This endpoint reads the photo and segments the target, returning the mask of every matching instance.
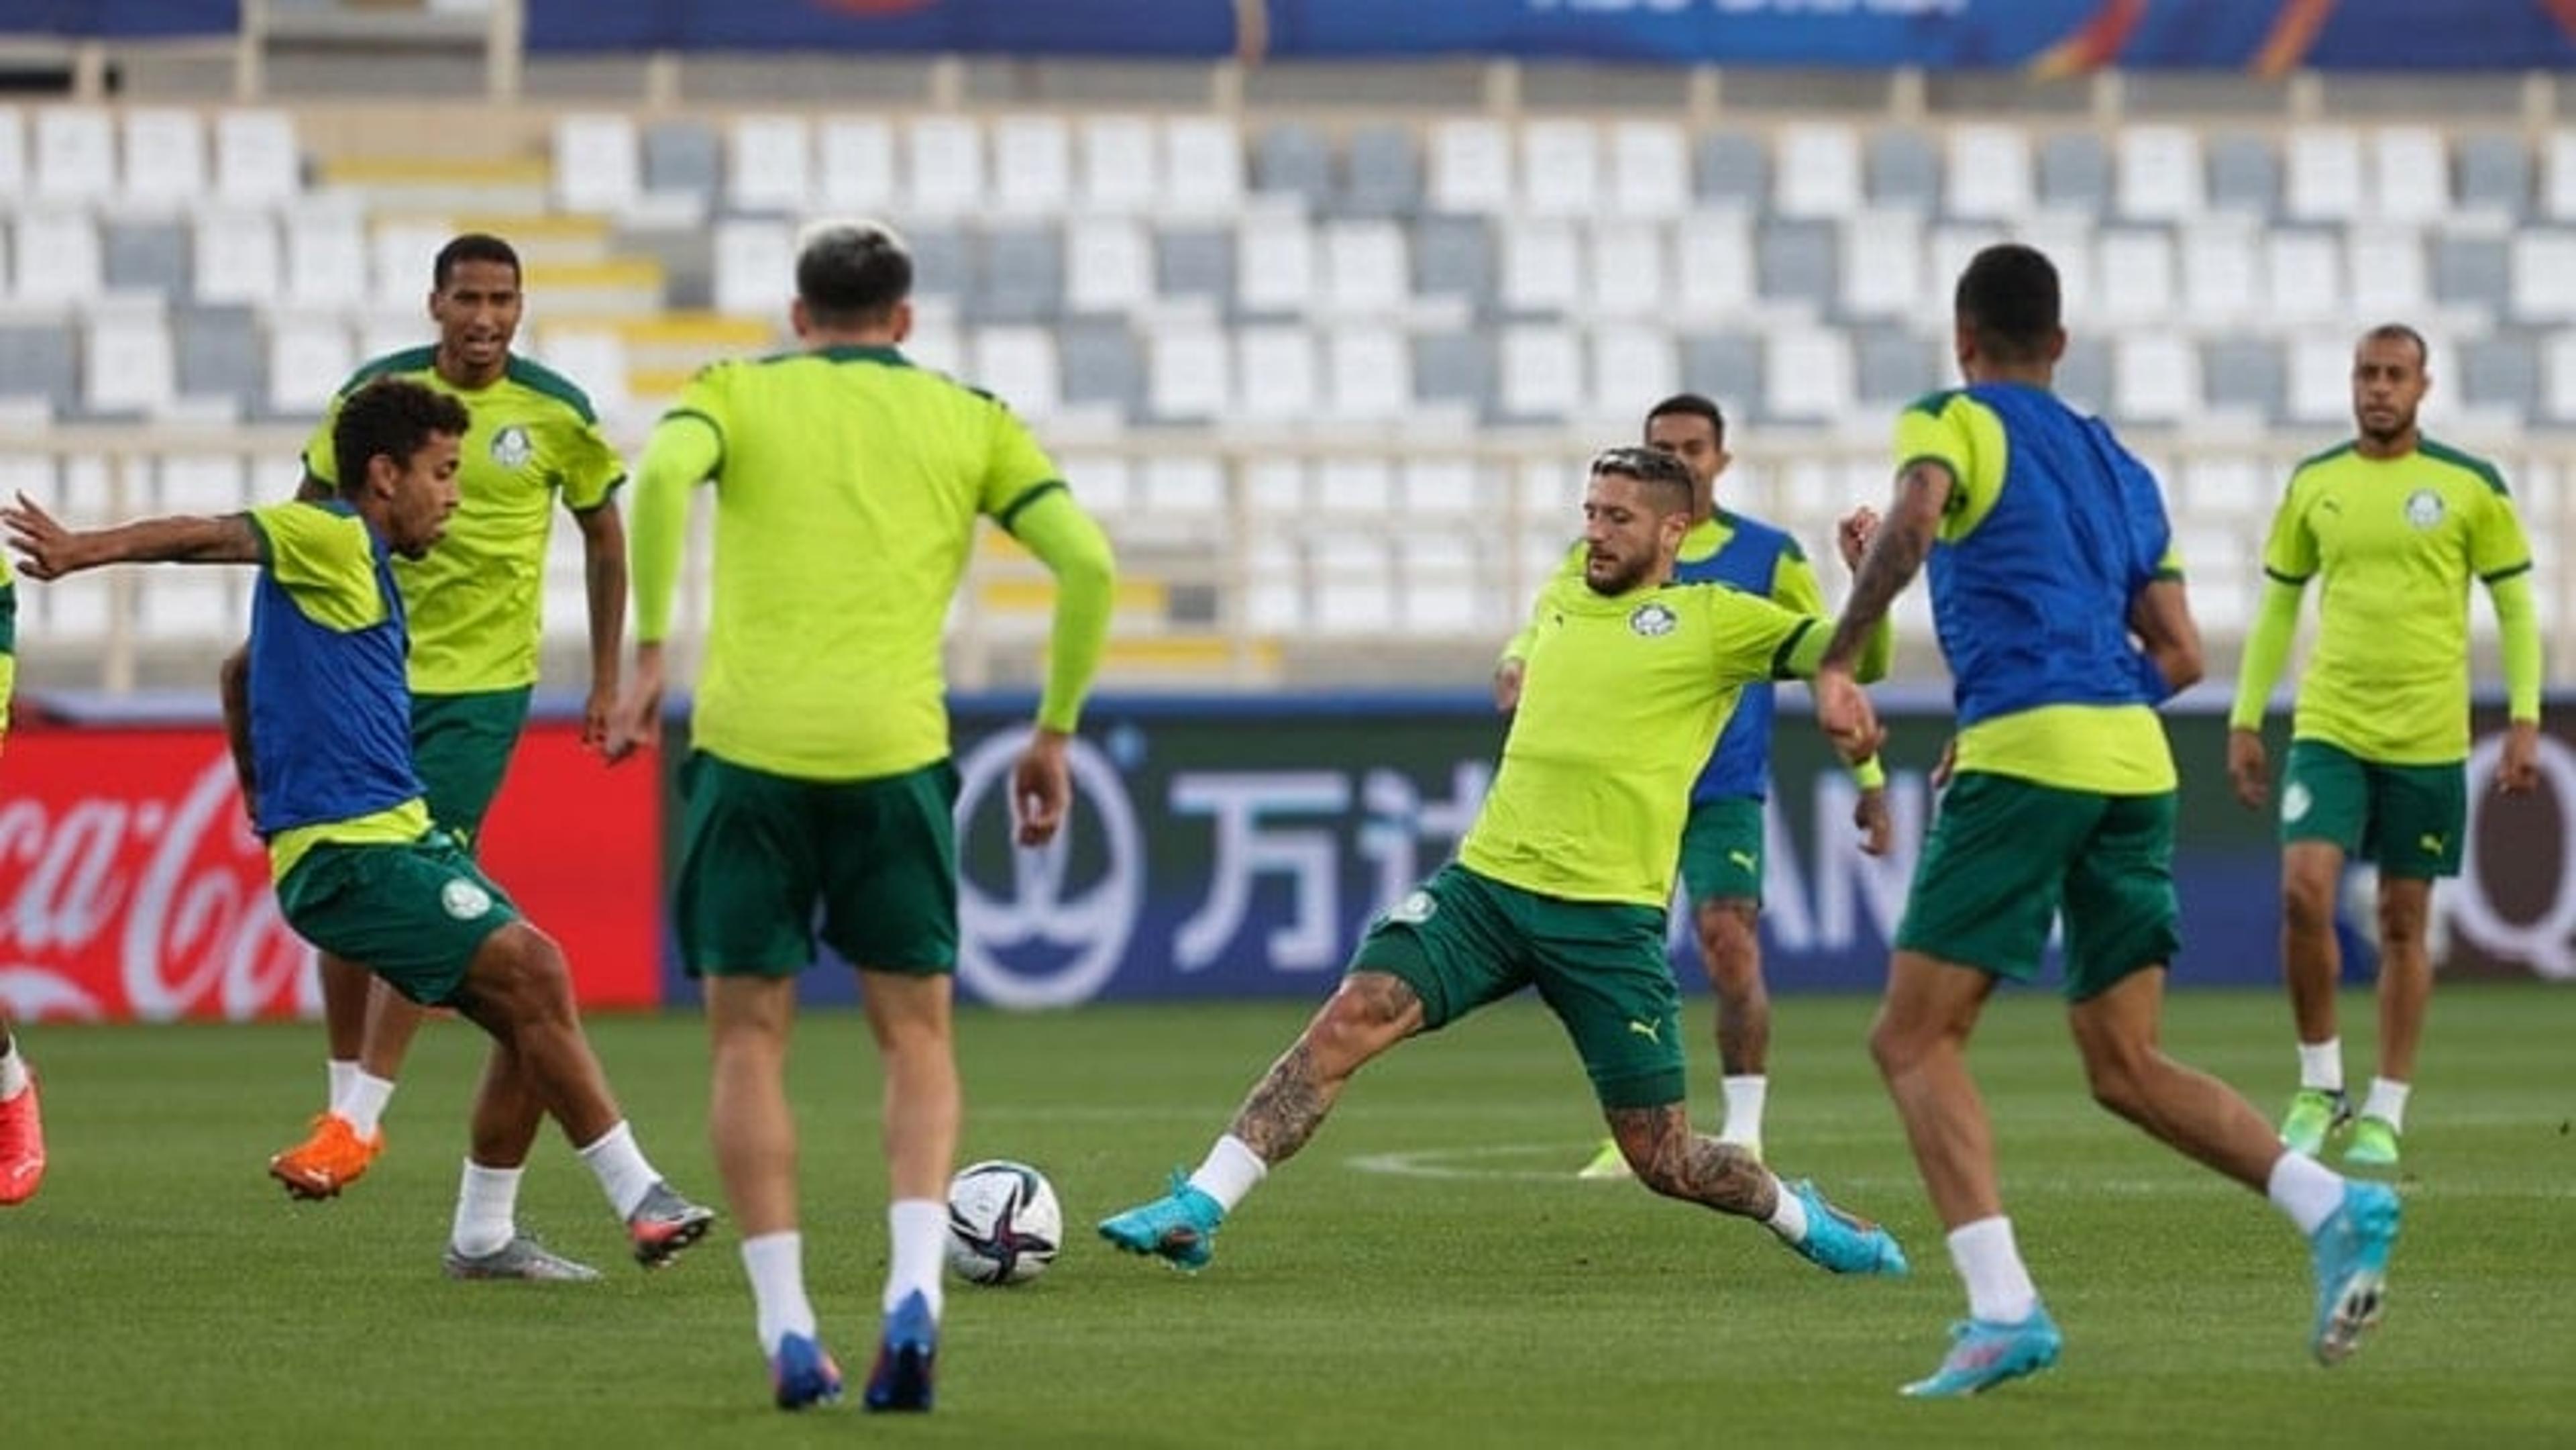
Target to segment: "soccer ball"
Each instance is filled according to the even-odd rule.
[[[1063,1220],[1058,1197],[1047,1178],[1032,1166],[1008,1160],[989,1160],[970,1165],[953,1176],[949,1191],[949,1234],[946,1247],[948,1265],[958,1277],[975,1284],[1016,1284],[1036,1278],[1054,1260],[1062,1240]]]

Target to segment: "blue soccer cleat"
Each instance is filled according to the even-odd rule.
[[[916,1290],[905,1298],[887,1315],[879,1351],[865,1390],[864,1403],[869,1411],[927,1412],[932,1408],[938,1326],[924,1295]]]
[[[1175,1169],[1168,1195],[1100,1221],[1097,1232],[1111,1243],[1131,1253],[1159,1256],[1184,1271],[1202,1268],[1212,1259],[1212,1240],[1226,1213],[1210,1195],[1189,1185],[1185,1174]]]
[[[785,1335],[770,1362],[775,1402],[780,1410],[797,1411],[819,1404],[837,1403],[843,1395],[844,1383],[841,1370],[830,1354],[812,1337],[792,1333]]]
[[[1805,1259],[1838,1274],[1865,1274],[1904,1277],[1910,1269],[1900,1244],[1883,1227],[1850,1214],[1829,1203],[1810,1180],[1781,1184],[1781,1191],[1794,1195],[1805,1207],[1808,1221],[1804,1239],[1787,1246]]]
[[[2395,1191],[2383,1184],[2348,1180],[2340,1207],[2311,1237],[2311,1255],[2317,1282],[2318,1300],[2311,1349],[2321,1365],[2333,1366],[2356,1352],[2365,1333],[2379,1322],[2383,1310],[2387,1266],[2400,1228],[2401,1206]]]
[[[1901,1395],[1918,1398],[1951,1398],[1972,1396],[2012,1379],[2033,1374],[2055,1365],[2062,1345],[2061,1334],[2043,1307],[2036,1307],[2019,1323],[2001,1324],[1973,1319],[1952,1326],[1953,1345],[1934,1375],[1901,1387]]]

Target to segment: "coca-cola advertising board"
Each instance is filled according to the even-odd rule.
[[[221,730],[193,726],[164,728],[30,728],[12,736],[0,764],[0,1007],[21,1018],[95,1020],[248,1019],[312,1015],[320,1008],[311,952],[285,925],[276,906],[265,850],[247,826]],[[532,724],[483,835],[482,862],[528,917],[565,947],[585,1007],[645,1007],[659,1002],[660,914],[659,771],[648,759],[610,769],[581,747],[575,726]]]

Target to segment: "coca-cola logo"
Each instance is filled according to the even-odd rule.
[[[230,762],[218,752],[176,793],[117,794],[113,772],[83,790],[0,794],[0,1007],[24,1017],[128,1017],[150,1021],[192,1016],[234,1019],[310,1009],[310,950],[286,927],[270,887],[267,855],[243,818]],[[123,1000],[101,1000],[102,986],[112,986]]]

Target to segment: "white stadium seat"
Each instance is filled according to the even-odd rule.
[[[2033,166],[2028,132],[2020,128],[1998,125],[1973,124],[1954,127],[1948,136],[1946,210],[1953,216],[1971,220],[2010,220],[2029,212],[2034,206]]]
[[[1780,213],[1793,217],[1842,217],[1859,210],[1863,201],[1861,153],[1858,135],[1846,124],[1800,122],[1783,127],[1777,144],[1775,206]]]
[[[631,117],[615,113],[573,113],[557,118],[553,139],[555,202],[565,211],[618,215],[633,207],[642,193],[639,137]]]
[[[1327,417],[1337,421],[1364,423],[1389,422],[1414,416],[1413,384],[1409,346],[1404,334],[1392,327],[1355,322],[1334,328],[1326,337]]]
[[[155,298],[146,306],[104,308],[91,314],[83,345],[83,396],[89,409],[103,412],[154,411],[170,403],[176,395],[174,347],[166,316]]]
[[[1662,317],[1668,313],[1673,299],[1665,228],[1632,220],[1604,220],[1591,227],[1592,264],[1588,271],[1592,285],[1587,310],[1594,316],[1613,318]]]
[[[1433,125],[1430,138],[1428,176],[1429,201],[1435,211],[1464,214],[1508,212],[1513,203],[1513,150],[1510,134],[1501,122],[1487,119],[1449,119]]]
[[[1079,130],[1079,203],[1090,212],[1126,216],[1150,214],[1161,197],[1164,181],[1161,136],[1151,119],[1134,115],[1113,115],[1085,118]]]
[[[48,106],[35,111],[33,162],[33,192],[38,197],[55,201],[98,201],[113,195],[116,185],[116,146],[111,118],[106,110],[83,106]]]
[[[832,115],[817,122],[816,157],[821,198],[825,207],[837,214],[859,217],[882,217],[894,212],[899,200],[894,129],[885,119],[872,116]]]
[[[268,369],[270,411],[285,415],[318,417],[334,393],[347,381],[359,361],[348,328],[332,316],[281,316],[272,321],[269,336]]]
[[[907,135],[907,215],[939,219],[975,214],[989,205],[983,138],[979,125],[972,119],[950,116],[924,116],[911,121]]]
[[[1520,181],[1521,215],[1561,217],[1590,217],[1601,209],[1601,140],[1597,128],[1587,121],[1562,119],[1529,122],[1522,128]]]
[[[1664,219],[1680,216],[1691,204],[1689,142],[1681,127],[1667,122],[1622,121],[1611,126],[1609,140],[1608,209],[1622,217]]]
[[[728,205],[736,211],[798,215],[808,207],[815,192],[810,129],[804,117],[785,114],[753,114],[736,117],[727,131],[727,159],[724,194]]]
[[[2116,143],[2115,189],[2117,209],[2122,215],[2139,220],[2183,220],[2198,216],[2206,207],[2207,189],[2205,162],[2198,134],[2179,125],[2138,125],[2122,129]]]
[[[132,201],[147,205],[183,206],[204,195],[208,184],[206,143],[202,125],[195,112],[168,108],[138,108],[125,114],[123,130],[124,153],[123,192]]]
[[[2360,135],[2348,127],[2304,127],[2291,132],[2286,148],[2285,207],[2292,217],[2305,220],[2344,221],[2363,217],[2369,209]]]
[[[1235,330],[1236,374],[1248,381],[1241,400],[1240,416],[1247,421],[1285,424],[1307,421],[1321,411],[1322,386],[1318,368],[1316,339],[1304,326],[1252,324]]]
[[[301,162],[293,122],[284,111],[264,110],[228,110],[218,115],[215,125],[215,190],[228,203],[281,204],[294,199],[302,189]]]
[[[1072,136],[1062,118],[1043,114],[1016,114],[1003,117],[994,124],[991,137],[993,186],[988,207],[1008,216],[1049,216],[1063,214],[1073,195]]]
[[[1169,117],[1163,124],[1163,148],[1167,166],[1160,210],[1166,217],[1174,219],[1230,218],[1240,206],[1244,189],[1244,151],[1239,130],[1230,119],[1210,116]]]

